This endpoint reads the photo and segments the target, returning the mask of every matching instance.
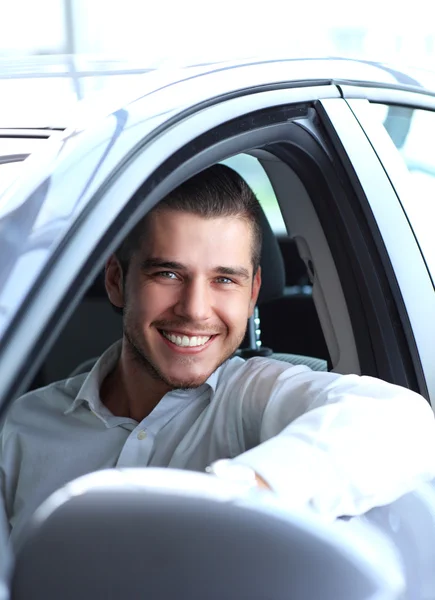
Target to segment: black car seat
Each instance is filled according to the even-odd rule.
[[[145,598],[158,600],[395,600],[398,591],[384,575],[380,566],[355,548],[347,536],[308,513],[287,514],[270,508],[262,502],[209,475],[175,470],[150,468],[100,471],[80,478],[56,492],[35,513],[17,550],[11,589],[11,600],[137,600]]]
[[[273,348],[275,353],[282,352],[297,352],[303,355],[316,357],[330,361],[330,357],[313,298],[312,285],[309,274],[304,261],[300,258],[295,240],[288,236],[279,236],[278,241],[280,250],[284,259],[285,273],[285,287],[282,295],[262,304],[261,308],[262,340],[264,345]],[[279,322],[279,328],[275,324]]]

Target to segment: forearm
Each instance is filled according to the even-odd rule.
[[[325,397],[314,404],[314,408],[288,424],[285,423],[286,409],[276,404],[264,413],[262,428],[263,443],[244,453],[234,460],[251,466],[262,481],[293,506],[309,505],[329,518],[361,514],[375,506],[389,503],[435,476],[435,422],[430,408],[422,398],[406,390],[367,378],[358,378],[354,386],[351,379],[344,379],[344,385],[335,384],[325,393]],[[369,395],[375,392],[379,396],[375,399]],[[277,432],[279,422],[285,427]]]

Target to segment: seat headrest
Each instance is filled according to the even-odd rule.
[[[193,600],[237,600],[241,598],[278,600],[314,598],[325,600],[368,600],[392,598],[381,593],[387,585],[380,569],[361,554],[345,536],[306,511],[292,515],[276,508],[276,500],[268,509],[253,501],[253,493],[241,492],[240,487],[205,474],[169,469],[146,468],[105,470],[81,477],[57,492],[39,508],[17,550],[15,568],[12,580],[12,600],[37,599],[51,600],[140,599],[144,595],[155,600],[182,598]]]
[[[260,263],[262,271],[262,283],[257,304],[261,305],[263,303],[282,297],[284,293],[285,283],[285,267],[283,257],[276,237],[263,211],[261,213],[261,224],[263,236],[263,242]]]

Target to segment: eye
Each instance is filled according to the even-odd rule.
[[[234,283],[234,281],[226,277],[219,277],[214,280],[218,283],[223,284],[230,284]]]
[[[175,273],[168,271],[163,271],[155,273],[155,276],[167,279],[171,279],[172,280],[177,279],[177,275]]]

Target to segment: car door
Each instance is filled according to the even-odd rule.
[[[42,155],[35,157],[33,170],[17,192],[7,197],[2,219],[15,234],[6,241],[8,262],[0,298],[3,314],[0,350],[0,400],[3,408],[27,386],[65,322],[109,255],[138,220],[164,195],[188,177],[211,164],[242,152],[258,152],[277,194],[288,229],[294,235],[312,277],[316,305],[333,362],[332,368],[341,372],[361,372],[380,376],[428,394],[425,373],[414,352],[412,326],[396,269],[376,207],[381,199],[388,198],[390,212],[401,215],[397,197],[363,130],[336,86],[324,81],[288,84],[288,71],[278,64],[223,69],[166,83],[85,130],[72,130]],[[376,172],[378,188],[367,186],[367,164]],[[418,250],[411,229],[403,237]],[[291,187],[299,201],[293,203],[287,193]]]
[[[349,105],[363,127],[393,186],[404,215],[412,232],[417,245],[411,249],[404,244],[399,230],[391,230],[391,244],[396,247],[396,261],[401,264],[400,271],[403,293],[412,325],[412,335],[431,398],[434,394],[435,376],[433,365],[432,339],[435,332],[435,302],[434,293],[435,271],[435,256],[433,240],[433,233],[435,166],[432,149],[435,130],[435,95],[399,90],[373,90],[367,87],[364,91],[364,99],[356,99],[349,96]]]

